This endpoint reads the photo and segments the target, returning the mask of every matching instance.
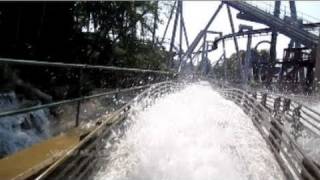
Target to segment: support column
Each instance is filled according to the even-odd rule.
[[[227,66],[228,64],[226,56],[225,43],[225,39],[222,40],[223,51],[223,55],[224,63],[223,61],[224,69],[224,80],[227,81],[228,81],[228,72],[227,74],[228,68]],[[219,37],[222,37],[222,33],[218,34],[221,36]]]
[[[278,34],[276,30],[274,28],[272,31],[271,39],[270,56],[270,62],[273,63],[275,62],[276,58],[276,50],[277,36]],[[275,1],[274,15],[275,17],[279,17],[280,11],[280,9],[281,1]]]
[[[250,34],[248,34],[247,47],[246,53],[245,56],[244,74],[244,83],[247,84],[249,79],[253,78],[251,77],[251,73],[249,72],[250,68],[250,64],[252,60],[250,59],[252,58],[251,55],[251,49],[252,35]]]
[[[178,2],[175,18],[173,26],[173,28],[171,40],[169,52],[170,56],[168,59],[168,67],[171,68],[173,64],[173,54],[172,56],[175,39],[177,26],[177,25],[179,17],[180,5],[179,0]]]
[[[221,3],[218,7],[217,9],[205,27],[204,30],[199,32],[199,33],[191,44],[189,48],[187,49],[185,55],[181,58],[183,59],[182,61],[184,61],[185,58],[190,56],[193,52],[202,38],[204,34],[208,29],[210,25],[211,25],[213,21],[220,11],[223,5],[223,3]],[[179,66],[178,71],[179,72],[181,71],[182,65],[183,62],[182,62],[181,62]]]
[[[272,31],[271,37],[270,52],[270,59],[268,63],[268,67],[267,86],[269,86],[272,81],[272,71],[274,63],[276,60],[276,56],[277,38],[278,34],[277,30],[273,28]],[[280,9],[281,1],[275,1],[274,10],[274,15],[275,17],[279,17],[280,13]],[[282,80],[282,76],[281,78],[280,82]],[[282,68],[283,70],[283,67]]]
[[[179,37],[180,35],[179,40],[179,65],[182,61],[182,54],[183,50],[182,46],[183,40],[183,21],[182,17],[183,13],[183,1],[181,0],[179,1],[178,1],[180,9],[178,10],[180,10],[179,15],[180,13],[180,30]]]
[[[287,69],[287,66],[283,63],[282,65],[281,67],[280,76],[279,82],[281,83],[283,79],[283,75],[285,71],[286,73]],[[286,62],[289,58],[290,53],[287,52],[284,57],[283,60],[283,61],[284,62]],[[291,49],[293,47],[293,43],[294,43],[291,39],[288,45],[288,49]]]
[[[314,52],[315,56],[313,59],[314,59],[314,65],[315,63],[314,68],[315,66],[314,71],[313,88],[317,94],[320,92],[320,48],[319,43],[320,45],[320,40],[319,38],[318,47],[316,48],[314,48],[315,54]]]
[[[178,1],[175,1],[170,13],[170,14],[166,27],[163,35],[161,41],[161,46],[163,44],[167,31],[171,21],[175,7],[176,7],[176,2]]]
[[[183,12],[181,13],[181,17],[183,28],[183,32],[185,39],[186,45],[186,49],[190,48],[189,47],[189,41],[186,28],[184,19]],[[191,59],[192,59],[192,57],[189,53],[188,58]]]
[[[297,15],[295,2],[296,1],[292,0],[290,1],[289,2],[290,10],[290,14],[292,19],[297,20]]]
[[[206,40],[207,34],[205,33],[203,37],[202,51],[201,56],[201,61],[200,66],[201,64],[200,69],[201,73],[203,73],[205,68],[205,58],[206,44]]]
[[[247,84],[249,79],[251,79],[251,73],[248,71],[251,69],[250,65],[252,60],[251,59],[251,50],[252,38],[252,34],[249,33],[248,35],[247,42],[246,52],[245,55],[243,69],[243,82],[245,85]],[[242,25],[239,26],[240,31],[247,30],[247,31],[251,31],[253,29],[252,26]]]
[[[183,15],[182,13],[181,16],[183,26],[183,30],[185,37],[186,44],[187,46],[187,50],[189,46],[189,42],[187,33],[184,20]]]
[[[290,10],[290,14],[292,19],[298,22],[297,12],[296,9],[296,5],[294,0],[290,1],[289,0]],[[304,68],[304,67],[300,68],[298,71],[298,75],[300,83],[301,82],[305,81]],[[293,47],[298,48],[300,48],[302,44],[295,42],[295,46]],[[302,23],[301,21],[301,25],[299,21],[299,25],[302,29]]]
[[[229,6],[227,6],[227,10],[230,24],[232,33],[233,35],[233,38],[235,46],[237,58],[237,60],[239,64],[239,74],[243,83],[244,80],[242,68],[242,64],[239,52],[239,49],[237,39],[235,35],[234,34],[235,34],[235,30],[232,16],[231,11]]]
[[[155,47],[156,41],[156,31],[157,27],[158,13],[158,1],[156,1],[155,4],[154,18],[153,25],[152,40],[154,48]]]

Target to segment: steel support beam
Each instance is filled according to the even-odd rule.
[[[230,24],[233,38],[236,51],[236,54],[237,60],[239,64],[239,71],[242,82],[244,79],[242,69],[242,64],[239,52],[239,49],[237,39],[235,35],[235,30],[232,16],[231,11],[229,5],[227,5],[227,10]]]
[[[162,38],[160,44],[161,42],[161,46],[163,44],[167,31],[171,21],[174,11],[174,10],[176,7],[176,2],[178,1],[175,1],[170,13],[170,14],[166,27]]]
[[[179,3],[178,4],[180,8],[179,7],[180,21],[180,28],[179,37],[180,35],[179,40],[179,65],[182,61],[182,57],[183,49],[182,45],[183,41],[183,21],[182,17],[183,13],[183,1],[181,0],[177,2]]]
[[[203,37],[202,51],[200,67],[201,74],[205,73],[207,67],[205,66],[207,66],[206,57],[206,52],[207,48],[206,44],[207,34],[206,32]]]
[[[272,79],[273,73],[272,75],[273,64],[276,60],[276,51],[277,39],[278,33],[276,28],[274,27],[272,27],[271,41],[270,48],[270,58],[267,73],[268,71],[267,82],[267,86],[269,86],[272,81]],[[279,18],[280,13],[280,9],[281,1],[275,1],[274,13],[274,17]]]
[[[279,82],[281,83],[283,79],[283,75],[286,70],[286,69],[282,64],[280,73]],[[289,57],[289,53],[286,53],[283,59],[283,62],[286,62]],[[294,42],[291,40],[288,45],[288,49],[291,49],[293,46]]]
[[[187,57],[188,57],[192,54],[195,49],[206,32],[220,11],[223,5],[223,3],[221,3],[218,7],[217,9],[205,27],[202,31],[200,31],[194,40],[191,44],[182,58],[182,60],[179,66],[178,71],[179,72],[180,72],[182,67],[183,61],[185,61]]]
[[[189,41],[186,29],[185,24],[184,18],[182,13],[181,15],[183,27],[183,30],[184,34],[187,47],[188,50],[189,45]]]
[[[153,26],[152,38],[153,46],[156,46],[156,32],[158,17],[158,1],[155,1],[155,5],[156,7],[154,11],[154,15]]]
[[[250,59],[252,58],[251,55],[251,49],[252,39],[252,35],[250,34],[248,34],[247,44],[247,48],[245,56],[244,67],[244,83],[247,84],[249,79],[251,79],[251,74],[249,70],[250,70],[250,65],[252,60]],[[252,27],[246,27],[248,31],[252,30]]]
[[[228,80],[228,76],[227,69],[228,71],[227,66],[228,64],[226,56],[225,42],[224,38],[222,41],[223,51],[223,56],[224,62],[223,60],[224,72],[224,78],[226,82]],[[222,36],[222,33],[219,34],[221,39]]]
[[[169,51],[170,57],[168,59],[168,67],[171,68],[173,64],[173,55],[172,57],[173,50],[175,39],[177,27],[179,17],[180,5],[179,0],[178,2],[177,9],[176,11],[175,18],[173,26],[173,29],[171,39],[170,47]]]
[[[301,27],[302,29],[302,23],[301,21],[301,25],[298,21],[297,13],[296,9],[296,5],[294,0],[290,1],[289,2],[290,8],[290,12],[291,18],[298,22]],[[304,68],[301,68],[298,72],[299,81],[301,81],[299,82],[305,81]],[[293,47],[298,48],[302,47],[300,46],[302,45],[297,42],[295,42],[295,46]]]
[[[297,14],[295,2],[296,1],[293,0],[289,1],[290,11],[291,18],[294,18],[292,19],[297,20]]]
[[[276,59],[276,52],[277,36],[278,34],[275,28],[272,28],[271,42],[270,51],[270,62],[274,62]],[[281,1],[275,1],[274,14],[274,16],[278,18],[280,13],[280,9]]]
[[[314,61],[315,65],[314,74],[313,84],[315,92],[318,93],[320,92],[320,46],[318,45],[319,46],[312,51],[315,51],[315,59],[314,57],[315,63]],[[320,39],[319,42],[320,44]]]

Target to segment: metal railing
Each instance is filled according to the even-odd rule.
[[[320,113],[313,109],[298,102],[283,95],[278,95],[272,94],[272,95],[265,92],[251,92],[251,94],[257,94],[257,100],[261,102],[266,101],[266,107],[272,111],[276,111],[275,103],[279,103],[279,109],[282,110],[284,118],[286,118],[288,122],[295,118],[296,123],[301,123],[300,125],[315,136],[320,137]]]
[[[55,62],[42,61],[34,60],[14,59],[10,58],[0,58],[0,64],[10,64],[21,65],[40,66],[51,67],[68,68],[87,69],[105,70],[110,71],[124,71],[129,72],[148,73],[162,74],[169,75],[176,75],[174,72],[157,70],[146,69],[134,68],[121,67],[113,66],[96,65],[84,64],[73,63]]]
[[[147,80],[146,84],[147,83],[157,82],[172,79],[177,75],[173,72],[157,70],[146,69],[132,68],[120,67],[99,65],[79,64],[74,63],[54,62],[43,61],[33,60],[17,59],[7,58],[0,58],[0,64],[6,64],[23,66],[44,67],[50,67],[68,69],[70,68],[79,70],[77,80],[78,78],[78,98],[71,99],[40,105],[18,109],[11,110],[4,112],[0,112],[0,118],[26,113],[42,109],[55,108],[61,106],[61,105],[74,104],[76,105],[75,125],[78,126],[79,124],[79,118],[80,114],[81,104],[87,100],[97,99],[97,98],[129,92],[146,88],[150,86],[150,84],[128,88],[121,89],[117,89],[112,91],[94,94],[95,95],[84,96],[83,89],[84,85],[82,77],[84,72],[83,70],[88,70],[111,71],[118,71],[140,73],[149,75],[152,74],[156,77]]]
[[[312,158],[307,156],[305,152],[298,144],[295,137],[284,124],[288,123],[292,124],[294,129],[296,132],[301,131],[301,127],[305,128],[306,131],[309,131],[319,137],[319,121],[320,117],[319,113],[309,108],[287,98],[283,97],[273,97],[265,93],[263,94],[252,92],[247,92],[241,89],[229,88],[219,90],[222,95],[228,99],[234,102],[242,108],[247,115],[251,117],[252,121],[265,140],[269,145],[285,176],[289,179],[306,179],[315,180],[320,179],[320,167]]]
[[[63,152],[63,156],[54,163],[44,170],[42,173],[35,176],[35,179],[86,179],[92,172],[95,168],[100,157],[98,155],[99,151],[103,150],[103,146],[105,146],[105,142],[110,141],[111,135],[114,130],[120,127],[128,116],[130,111],[135,104],[139,102],[139,106],[145,108],[149,106],[155,102],[157,98],[158,98],[181,87],[178,83],[168,81],[166,82],[158,83],[151,86],[145,90],[132,100],[108,116],[104,119],[100,119],[96,124],[96,128],[86,136],[73,148],[67,152]]]
[[[33,172],[33,176],[29,179],[42,179],[50,175],[49,180],[58,175],[64,179],[67,177],[80,177],[76,179],[81,179],[81,176],[86,174],[86,168],[90,169],[95,164],[96,158],[91,156],[84,156],[77,154],[84,149],[90,153],[93,149],[97,150],[97,141],[101,142],[104,136],[107,136],[111,129],[123,120],[127,115],[128,111],[135,102],[145,103],[145,107],[149,102],[143,102],[143,97],[157,97],[168,91],[173,90],[172,88],[176,84],[168,80],[175,78],[177,74],[173,72],[157,70],[109,66],[83,64],[65,63],[18,59],[0,58],[0,64],[7,64],[21,66],[27,66],[50,67],[68,69],[70,68],[79,70],[77,78],[79,80],[78,85],[78,98],[70,99],[39,105],[1,112],[0,113],[0,119],[11,116],[15,116],[26,113],[30,113],[30,117],[34,111],[45,109],[50,110],[55,117],[57,110],[60,106],[63,111],[69,111],[67,106],[71,105],[73,109],[70,115],[68,113],[61,113],[68,116],[64,119],[68,119],[68,125],[63,122],[63,126],[68,126],[58,130],[61,132],[69,128],[69,121],[74,118],[74,125],[79,127],[80,119],[88,120],[88,117],[82,118],[79,117],[85,113],[81,111],[82,104],[88,101],[98,100],[100,98],[111,98],[114,96],[122,95],[126,93],[137,94],[132,92],[139,92],[144,91],[133,100],[111,113],[102,115],[95,115],[94,120],[96,120],[93,125],[95,129],[85,136],[80,138],[83,139],[74,148],[67,152],[60,152],[63,157],[56,161],[51,166],[41,170],[42,171],[41,175],[37,172]],[[82,77],[85,70],[114,71],[137,73],[141,73],[145,75],[153,75],[156,77],[147,80],[146,83],[159,82],[157,83],[144,85],[98,93],[92,95],[84,96],[82,91],[84,86]],[[52,174],[50,173],[59,167],[63,167],[60,173]],[[63,176],[64,171],[69,176]],[[71,166],[72,170],[68,171]],[[80,169],[82,173],[78,173]],[[72,156],[76,154],[78,156]],[[88,162],[90,165],[87,166]]]
[[[64,100],[46,104],[36,105],[34,106],[17,109],[15,109],[3,112],[0,113],[0,119],[3,118],[10,116],[14,116],[26,113],[28,113],[43,109],[56,108],[63,105],[76,105],[76,109],[74,118],[75,126],[79,126],[80,122],[79,121],[79,117],[81,113],[80,108],[82,103],[86,101],[93,100],[99,98],[108,97],[114,95],[123,94],[121,93],[131,92],[139,90],[142,90],[151,86],[152,86],[152,84],[149,84],[141,86],[137,86],[129,88],[120,89],[104,92],[91,95],[87,96],[79,97],[77,98]],[[154,83],[153,86],[156,85]]]
[[[270,1],[271,3],[271,4],[266,2],[260,1],[248,1],[246,2],[269,13],[273,15],[274,11],[274,1]],[[320,22],[320,19],[316,17],[310,15],[304,12],[298,11],[297,12],[298,19],[300,19],[305,23],[307,23]],[[280,7],[280,18],[284,19],[285,16],[290,16],[290,7],[288,7],[282,4]]]
[[[259,1],[248,1],[246,2],[258,8],[273,15],[274,11],[274,1],[267,2]],[[303,23],[309,23],[320,22],[320,19],[316,17],[310,15],[304,12],[299,11],[295,11],[297,12],[297,17],[303,21]],[[280,15],[279,15],[281,19],[284,19],[284,17],[289,16],[291,16],[290,9],[290,8],[283,4],[281,4],[280,9]]]

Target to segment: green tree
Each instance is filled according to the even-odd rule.
[[[226,68],[226,73],[228,81],[235,82],[240,82],[241,80],[239,63],[237,59],[237,55],[238,54],[234,53],[228,58],[226,58],[225,62],[217,64],[213,69],[213,74],[216,78],[220,79],[224,79],[225,71]],[[267,67],[269,66],[269,62],[270,56],[268,51],[266,50],[262,50],[258,51],[252,49],[251,65],[253,72],[253,77],[252,82],[259,82],[260,80],[264,81],[267,74]],[[243,63],[245,56],[245,51],[242,50],[239,52],[240,56],[240,60],[243,65],[245,63]]]
[[[85,31],[93,37],[90,41],[99,42],[100,48],[103,43],[108,42],[111,47],[109,50],[111,54],[107,61],[104,59],[101,63],[123,66],[136,67],[151,67],[157,69],[166,68],[161,61],[165,61],[166,55],[165,57],[166,52],[159,47],[153,46],[152,39],[145,40],[147,35],[152,35],[157,27],[157,23],[154,23],[154,20],[159,23],[158,15],[161,11],[158,10],[159,7],[156,1],[137,1],[126,2],[112,1],[110,2],[77,2],[74,9],[77,26],[78,31]]]

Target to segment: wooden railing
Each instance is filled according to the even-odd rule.
[[[295,101],[285,97],[271,95],[266,93],[252,92],[248,92],[240,89],[232,88],[225,89],[223,88],[219,90],[224,97],[234,102],[241,107],[246,114],[251,117],[252,121],[269,146],[282,169],[287,179],[302,179],[315,180],[320,179],[320,168],[316,161],[311,157],[307,156],[305,150],[297,143],[297,139],[300,137],[302,132],[306,132],[313,136],[313,138],[319,138],[320,132],[320,114],[316,111]]]

